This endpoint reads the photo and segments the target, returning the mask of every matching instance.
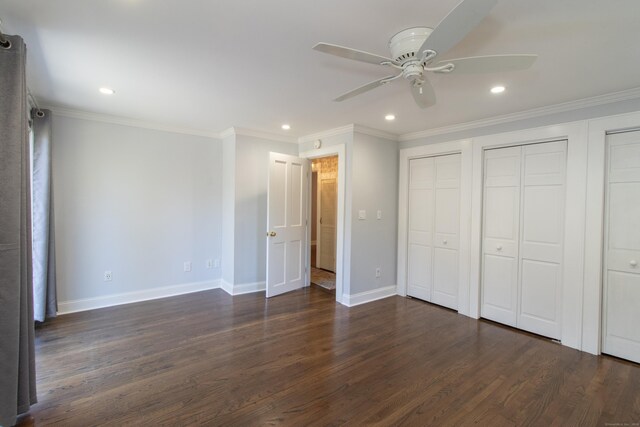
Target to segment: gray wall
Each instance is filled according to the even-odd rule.
[[[298,144],[275,141],[240,135],[232,135],[224,140],[224,204],[224,251],[226,258],[223,262],[224,280],[232,285],[263,283],[266,279],[266,238],[267,196],[269,152],[298,155]],[[233,232],[232,238],[227,233]],[[232,258],[226,255],[232,253]]]
[[[206,269],[205,259],[221,259],[222,191],[221,141],[207,138],[57,116],[53,120],[53,177],[55,196],[56,244],[59,300],[62,302],[194,282],[213,280],[220,277],[220,269]],[[105,269],[113,271],[113,281],[106,283],[103,279]],[[192,273],[183,272],[183,261],[192,261]]]
[[[351,279],[350,294],[352,295],[384,287],[396,285],[397,229],[399,151],[397,142],[355,132],[354,137],[352,163],[352,211],[349,218],[352,224],[351,231]],[[366,220],[358,220],[358,210],[366,210]],[[375,268],[381,268],[381,278],[375,278]],[[382,220],[376,218],[377,210],[382,210]]]

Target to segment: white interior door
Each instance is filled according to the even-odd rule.
[[[335,177],[326,179],[320,179],[318,190],[319,207],[318,242],[317,249],[319,258],[318,267],[327,270],[335,272],[336,262],[337,200],[337,185]]]
[[[435,161],[433,157],[428,158],[412,159],[409,164],[409,197],[408,244],[407,295],[431,302],[431,294],[433,275],[432,264],[434,208],[435,170]]]
[[[460,175],[461,157],[458,153],[454,155],[440,156],[435,158],[434,228],[433,253],[433,273],[432,302],[441,305],[458,310],[458,288],[459,284],[458,259],[460,220]]]
[[[603,325],[603,352],[640,363],[640,228],[637,223],[640,218],[640,132],[630,132],[608,136],[608,173],[605,220],[605,243]]]
[[[542,335],[557,339],[561,337],[562,257],[563,249],[566,163],[566,141],[553,142],[489,150],[485,151],[482,262],[482,317]]]
[[[407,295],[458,310],[458,259],[460,219],[460,154],[414,159],[409,162],[409,193]]]
[[[522,148],[518,146],[500,149],[485,150],[484,167],[483,227],[482,254],[482,298],[481,313],[482,317],[516,327],[517,319],[517,296],[519,233],[520,201],[521,152]]]
[[[305,272],[304,263],[307,247],[306,242],[307,204],[306,200],[308,172],[309,168],[308,160],[277,153],[270,153],[270,159],[268,184],[267,253],[266,286],[266,296],[270,297],[304,287]]]
[[[522,207],[520,237],[520,278],[518,320],[518,327],[534,333],[557,339],[561,337],[562,291],[562,263],[564,224],[566,161],[566,141],[546,143],[523,146],[522,195],[521,203]]]

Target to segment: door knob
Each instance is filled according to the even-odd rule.
[[[267,236],[273,237],[276,236],[276,232],[272,231],[271,232],[267,232]]]
[[[632,267],[636,267],[638,263],[637,262],[636,260],[631,260],[630,262],[630,266]]]
[[[445,245],[447,245],[448,241],[446,239],[441,242]]]
[[[499,251],[501,251],[503,249],[502,245],[497,245],[496,249]]]

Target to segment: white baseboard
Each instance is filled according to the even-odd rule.
[[[394,286],[389,286],[351,295],[343,295],[343,304],[349,307],[367,303],[392,296],[397,295],[396,285],[392,285]]]
[[[116,294],[84,299],[66,301],[58,303],[58,314],[65,314],[107,307],[138,302],[162,298],[213,289],[220,288],[222,281],[218,280],[188,283],[125,293]]]
[[[266,287],[266,282],[259,282],[240,284],[232,284],[222,280],[221,283],[221,288],[230,295],[238,295],[257,292],[265,291]]]

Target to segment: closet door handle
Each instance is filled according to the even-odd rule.
[[[446,239],[441,242],[445,245],[449,244],[448,243],[448,242]]]
[[[631,260],[630,262],[630,266],[635,268],[637,265],[638,264],[636,260]]]
[[[502,245],[497,245],[497,248],[496,246],[497,251],[501,251],[503,249]]]

